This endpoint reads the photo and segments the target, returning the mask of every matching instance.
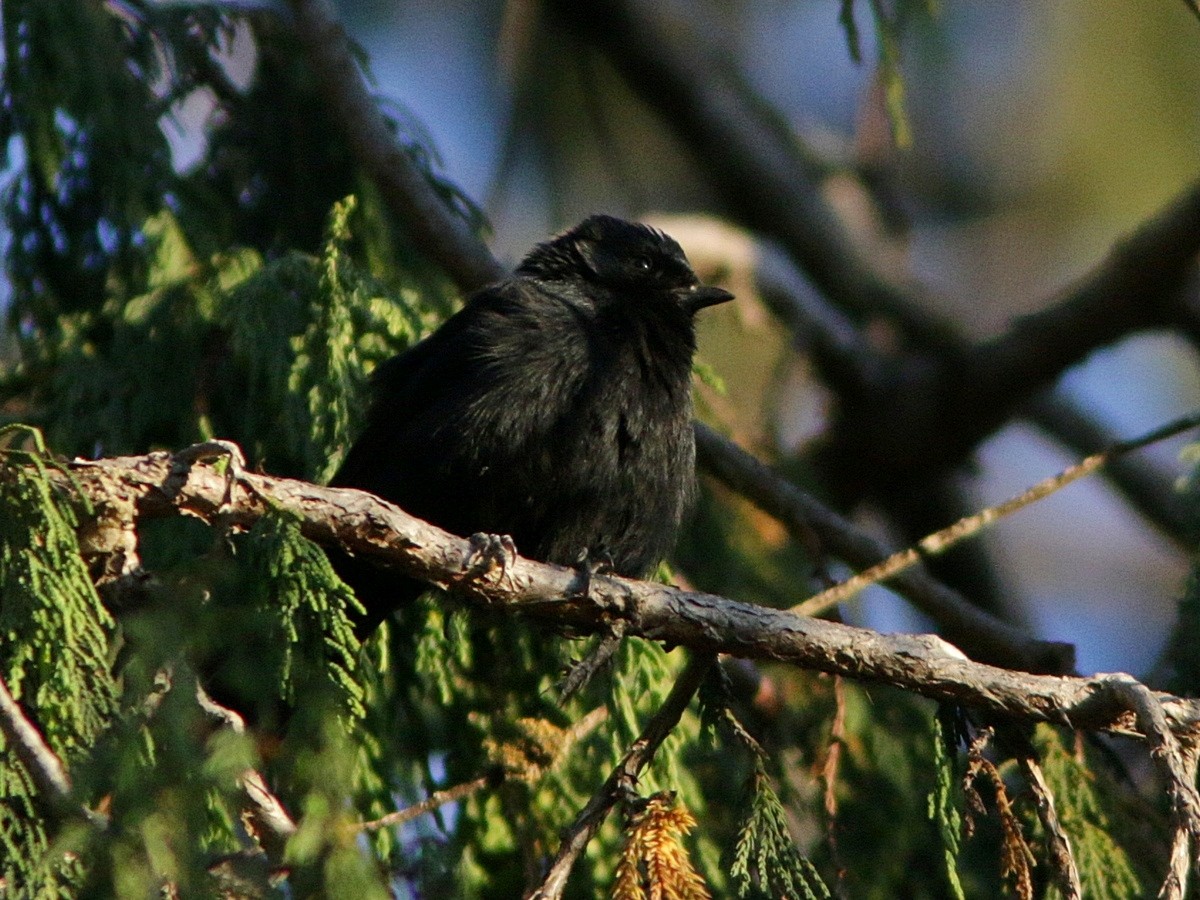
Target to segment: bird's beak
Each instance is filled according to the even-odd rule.
[[[703,308],[732,300],[735,296],[728,291],[715,286],[695,285],[684,294],[682,302],[689,312],[694,313]]]

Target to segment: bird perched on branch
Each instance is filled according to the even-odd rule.
[[[729,291],[700,284],[679,245],[660,230],[598,214],[530,251],[511,277],[480,290],[431,336],[380,366],[374,377],[374,401],[364,430],[331,483],[366,490],[453,533],[510,535],[521,554],[565,566],[585,559],[606,561],[618,575],[642,577],[670,550],[695,486],[690,374],[695,347],[694,315],[703,308],[733,299]],[[422,584],[335,552],[334,565],[367,607],[367,629],[425,589]]]

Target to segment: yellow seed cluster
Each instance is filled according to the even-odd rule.
[[[692,866],[686,849],[680,840],[696,826],[695,818],[668,793],[660,793],[649,798],[644,808],[630,819],[613,889],[613,900],[710,900],[711,896],[703,879]]]

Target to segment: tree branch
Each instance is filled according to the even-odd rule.
[[[877,564],[838,584],[828,588],[796,607],[796,611],[808,615],[817,615],[857,594],[870,585],[886,580],[932,556],[943,552],[961,541],[976,535],[996,521],[1045,498],[1071,483],[1095,472],[1133,451],[1200,426],[1200,413],[1192,413],[1169,423],[1135,439],[1116,442],[1101,452],[1095,453],[1055,475],[1042,480],[1014,497],[965,517],[945,528],[924,537],[914,546],[898,552]]]
[[[406,823],[449,803],[456,802],[487,787],[495,787],[503,781],[508,773],[497,765],[494,771],[448,788],[432,792],[427,798],[373,820],[362,822],[356,826],[356,830],[373,831]],[[562,745],[556,748],[556,762],[567,754],[575,744],[593,731],[608,717],[607,707],[601,706],[594,709],[574,723],[564,732]]]
[[[1114,733],[1144,739],[1166,783],[1174,828],[1171,867],[1160,896],[1182,898],[1200,839],[1200,796],[1194,783],[1200,727],[1200,702],[1152,691],[1124,673],[1084,678],[1015,672],[968,660],[956,649],[931,635],[889,635],[667,586],[595,574],[582,586],[579,572],[516,557],[501,573],[472,566],[472,545],[361,491],[324,487],[212,465],[211,453],[183,452],[176,457],[166,453],[70,463],[68,472],[49,471],[65,494],[81,492],[92,504],[87,516],[137,523],[139,519],[186,514],[234,528],[247,528],[268,512],[294,515],[308,538],[366,556],[455,592],[472,603],[533,618],[571,634],[606,631],[618,620],[628,633],[675,646],[687,646],[697,653],[660,711],[610,779],[630,779],[677,720],[716,654],[723,653],[749,659],[768,659],[863,680],[887,683],[939,701],[969,707],[988,717],[1027,722],[1045,721],[1076,729]],[[0,725],[34,748],[20,726],[23,717],[5,689],[0,700]],[[597,795],[581,815],[582,826],[562,852],[583,841],[605,801]],[[62,787],[41,763],[53,791]]]
[[[1173,832],[1169,869],[1158,896],[1164,900],[1182,900],[1187,894],[1188,875],[1193,868],[1200,870],[1200,856],[1196,855],[1200,846],[1200,792],[1196,788],[1197,765],[1197,735],[1193,732],[1182,736],[1174,733],[1161,704],[1155,700],[1153,692],[1127,675],[1112,675],[1107,678],[1107,689],[1112,697],[1136,714],[1138,726],[1146,737],[1151,760],[1156,766],[1167,788]]]
[[[96,515],[123,518],[190,515],[246,529],[268,512],[279,511],[296,516],[306,537],[394,566],[397,570],[453,591],[470,602],[536,619],[564,631],[591,633],[609,629],[613,620],[623,620],[628,634],[700,651],[784,662],[804,668],[895,685],[933,699],[963,705],[990,715],[1061,724],[1080,729],[1146,737],[1146,717],[1128,702],[1132,694],[1113,692],[1110,675],[1087,678],[1037,675],[1007,670],[968,660],[940,639],[928,635],[884,634],[711,595],[605,575],[593,575],[582,594],[579,572],[517,557],[502,573],[485,573],[470,565],[472,545],[365,493],[250,473],[238,475],[226,504],[227,476],[208,464],[173,468],[171,454],[156,453],[145,456],[73,462],[69,474],[52,474],[70,494],[73,482],[92,500]],[[1140,701],[1150,698],[1161,708],[1168,734],[1189,740],[1200,731],[1200,702],[1146,690]]]
[[[238,775],[238,786],[242,794],[243,820],[271,866],[277,869],[284,864],[287,843],[296,833],[297,825],[281,802],[269,789],[264,778],[256,769],[247,768]],[[240,714],[216,703],[197,681],[195,694],[198,706],[221,726],[241,735],[245,730],[245,722]]]
[[[527,900],[560,900],[566,885],[571,869],[614,805],[633,790],[638,775],[652,759],[658,747],[675,726],[716,660],[713,654],[700,654],[692,657],[677,679],[664,703],[652,717],[639,737],[630,747],[601,787],[592,797],[563,837],[559,850],[542,884],[527,896]]]
[[[400,810],[389,813],[377,819],[360,823],[356,828],[370,832],[407,823],[446,804],[461,800],[493,783],[493,779],[486,775],[432,793],[425,799]]]
[[[1101,473],[1137,512],[1155,526],[1182,551],[1190,554],[1195,548],[1190,535],[1193,525],[1187,514],[1182,496],[1167,474],[1158,470],[1143,459],[1126,457],[1115,459],[1105,466]],[[1115,441],[1113,435],[1092,416],[1079,409],[1074,403],[1054,392],[1038,395],[1023,411],[1039,429],[1080,456],[1091,454]]]
[[[1031,790],[1038,817],[1046,834],[1046,847],[1053,872],[1053,879],[1064,900],[1082,900],[1082,890],[1078,868],[1069,838],[1062,826],[1056,810],[1054,797],[1046,780],[1034,747],[1026,730],[1019,727],[1006,725],[998,729],[997,733],[1000,740],[1012,753],[1019,765]]]
[[[289,0],[295,19],[295,30],[326,99],[326,112],[341,128],[360,165],[380,189],[384,202],[408,231],[417,249],[446,271],[462,291],[470,292],[503,276],[505,272],[462,217],[456,215],[432,186],[394,135],[365,84],[346,35],[327,0]]]
[[[948,382],[958,384],[949,411],[952,415],[967,413],[968,427],[959,429],[960,447],[973,447],[1066,371],[1094,351],[1137,331],[1179,324],[1188,306],[1187,295],[1195,292],[1196,256],[1200,251],[1200,181],[1189,186],[1130,235],[1117,242],[1105,259],[1057,297],[1046,302],[1041,310],[1017,320],[1006,333],[972,348]]]
[[[71,783],[62,762],[45,741],[35,725],[28,719],[11,693],[4,679],[0,676],[0,732],[9,748],[29,774],[39,795],[51,813],[61,818],[78,818],[93,824],[104,824],[104,819],[78,803],[72,795]]]
[[[828,551],[860,570],[876,566],[893,555],[891,549],[783,479],[752,456],[700,423],[696,427],[698,459],[709,474],[744,496],[785,525],[795,535],[807,528],[816,533]],[[1034,640],[1014,626],[979,609],[961,595],[932,578],[921,567],[897,573],[887,583],[940,625],[947,638],[979,659],[1032,672],[1069,672],[1075,664],[1071,645]]]

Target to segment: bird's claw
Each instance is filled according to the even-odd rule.
[[[593,551],[589,548],[584,548],[575,561],[574,568],[576,575],[576,579],[573,583],[569,596],[573,598],[586,598],[589,594],[592,578],[596,575],[608,574],[614,571],[614,565],[611,555],[603,548]]]
[[[517,549],[511,536],[483,533],[475,533],[468,538],[470,549],[464,560],[464,573],[467,578],[479,578],[501,584],[507,581],[510,588],[514,586],[511,576],[510,570],[517,557]]]
[[[232,501],[233,488],[246,468],[245,458],[239,446],[231,441],[213,439],[201,443],[195,444],[174,453],[171,458],[171,469],[165,486],[169,493],[176,492],[185,484],[191,467],[199,462],[219,464],[225,480],[225,489],[222,501],[222,507],[228,506]]]

